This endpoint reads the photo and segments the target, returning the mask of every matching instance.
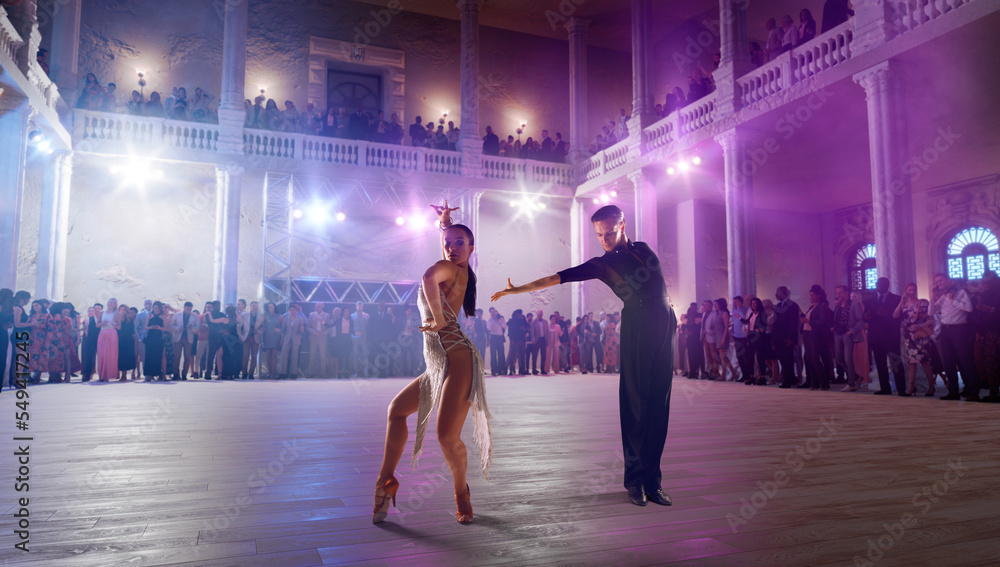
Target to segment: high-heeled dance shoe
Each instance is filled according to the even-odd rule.
[[[455,498],[457,507],[456,516],[458,523],[463,524],[471,524],[473,520],[473,510],[471,504],[471,492],[467,484],[466,490],[461,494],[456,494]]]
[[[381,484],[377,486],[374,497],[374,504],[372,522],[374,524],[384,521],[387,516],[390,502],[395,506],[396,495],[399,488],[399,481],[393,476],[391,476]]]

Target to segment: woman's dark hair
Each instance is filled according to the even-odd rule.
[[[13,315],[14,295],[13,290],[6,288],[2,288],[0,291],[0,321],[12,319]]]
[[[729,312],[727,299],[723,298],[719,298],[714,302],[719,306],[719,310],[728,314]]]
[[[264,305],[264,309],[265,313],[269,313],[271,312],[267,309],[269,305],[274,307],[274,312],[277,313],[277,305],[273,302],[268,302]]]
[[[624,221],[624,213],[617,205],[606,205],[595,212],[591,217],[591,223],[602,221],[614,221],[615,227]]]
[[[229,323],[235,323],[237,319],[237,312],[236,307],[232,305],[228,305],[225,312],[229,319]]]
[[[467,317],[475,317],[475,309],[477,291],[476,287],[477,279],[470,266],[468,269],[468,281],[465,296],[463,302],[463,309]],[[475,246],[475,239],[471,229],[464,225],[460,224],[453,224],[448,228],[459,228],[465,232],[469,241],[470,246]]]
[[[750,307],[753,312],[763,312],[764,309],[762,301],[759,298],[755,297],[750,301]]]
[[[35,304],[39,305],[41,309],[40,310],[41,313],[47,313],[46,307],[44,301],[40,300],[36,300],[31,303],[31,307],[30,309],[32,313],[34,310],[33,308]]]
[[[31,296],[29,292],[22,290],[20,290],[15,293],[13,297],[15,305],[19,305],[27,303]]]

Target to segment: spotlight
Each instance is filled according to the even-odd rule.
[[[614,191],[614,190],[610,192],[610,196],[613,198],[617,197],[618,195],[617,191]]]
[[[37,150],[44,152],[49,152],[52,148],[51,141],[44,139],[37,143]]]
[[[672,167],[667,167],[666,171],[668,175],[674,175],[676,172],[675,168],[671,166]]]
[[[292,212],[292,215],[294,219],[302,219],[304,215],[303,211],[299,208],[295,208]]]
[[[598,204],[600,203],[600,199],[596,197],[592,199],[594,204]]]
[[[404,217],[400,216],[398,216],[395,220],[396,225],[401,226],[406,222]]]
[[[346,216],[345,213],[341,212],[338,212],[336,215],[336,220],[341,222],[345,220]]]
[[[318,224],[327,221],[328,212],[325,206],[321,204],[314,204],[309,208],[308,215],[310,221]]]
[[[421,230],[425,228],[428,223],[426,217],[418,213],[410,217],[409,223],[412,228],[416,230]]]
[[[509,204],[512,208],[517,206],[517,202],[515,200],[511,200]]]
[[[678,169],[682,172],[686,172],[690,170],[690,166],[687,161],[681,160],[678,164]]]
[[[701,160],[700,156],[694,156],[691,161],[695,165],[700,165],[702,160]]]
[[[546,208],[546,204],[544,203],[538,203],[538,207],[541,209],[545,209]]]
[[[44,136],[43,132],[40,130],[34,130],[29,133],[28,141],[33,144],[35,144],[43,140]]]

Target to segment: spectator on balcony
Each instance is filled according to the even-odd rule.
[[[388,123],[384,119],[384,111],[380,109],[372,127],[372,141],[380,143],[388,143],[387,130]]]
[[[765,53],[763,49],[758,42],[751,42],[750,47],[750,53],[751,63],[756,67],[762,66],[765,62],[766,57]]]
[[[569,149],[568,143],[564,141],[560,132],[556,132],[555,146],[553,152],[553,161],[557,163],[564,163]]]
[[[49,67],[47,55],[49,50],[40,47],[36,54],[36,60],[43,72],[47,75],[49,74]]]
[[[798,28],[798,41],[797,45],[801,45],[813,39],[816,35],[817,25],[809,9],[802,9],[800,12],[800,24]]]
[[[150,117],[165,118],[165,111],[158,92],[155,91],[151,93],[150,98],[144,105],[145,115]]]
[[[518,138],[515,142],[512,148],[512,152],[510,157],[519,158],[523,157],[522,154],[522,144]]]
[[[258,121],[258,128],[275,131],[279,131],[283,123],[283,118],[281,112],[277,106],[276,102],[272,99],[268,99],[265,106],[263,118],[263,122]]]
[[[711,92],[711,82],[706,73],[699,67],[695,67],[691,72],[689,79],[689,87],[687,103],[690,104],[702,98]]]
[[[654,107],[654,114],[659,117],[661,117],[665,116],[664,112],[663,111],[663,104],[657,103]]]
[[[435,128],[433,122],[429,122],[426,127],[425,147],[429,149],[433,149],[436,147],[435,132]]]
[[[449,150],[449,142],[448,137],[444,130],[444,125],[439,125],[434,135],[434,148],[440,150]]]
[[[93,73],[88,73],[86,77],[85,84],[81,90],[77,103],[77,107],[82,109],[93,110],[99,109],[103,100],[102,88],[96,77]]]
[[[300,116],[293,102],[287,99],[284,104],[286,109],[282,112],[281,131],[286,132],[297,132],[301,129],[299,127]]]
[[[822,32],[823,33],[847,21],[849,17],[854,15],[854,11],[848,8],[849,0],[826,0],[823,11]]]
[[[190,105],[191,119],[197,122],[208,122],[212,121],[213,114],[210,102],[214,99],[213,95],[207,93],[199,87],[195,89],[195,96]]]
[[[523,159],[537,159],[538,155],[535,149],[535,143],[533,138],[529,137],[525,142],[520,150],[519,156]]]
[[[340,107],[338,112],[338,123],[336,137],[345,139],[349,139],[349,123],[350,117],[346,107]]]
[[[409,127],[409,135],[411,138],[411,145],[415,147],[420,147],[425,145],[426,131],[422,123],[422,116],[416,116],[415,121],[416,122]]]
[[[252,128],[265,129],[264,117],[265,113],[264,109],[265,99],[261,94],[255,97],[253,105],[253,115],[251,119]]]
[[[543,161],[551,161],[554,148],[554,143],[547,130],[543,130],[542,135],[541,148],[537,158]]]
[[[672,92],[666,94],[665,101],[666,102],[662,105],[662,109],[660,115],[664,117],[668,116],[678,107],[677,102],[676,95]]]
[[[167,107],[170,112],[170,117],[176,120],[188,120],[188,103],[186,97],[186,89],[183,87],[179,87],[174,89],[172,98],[168,102]]]
[[[798,29],[794,26],[792,18],[790,15],[786,15],[781,18],[782,41],[781,53],[789,51],[798,44]]]
[[[627,122],[630,117],[626,112],[624,108],[621,108],[618,120],[617,131],[619,140],[624,139],[629,136],[629,131],[628,127]]]
[[[355,113],[351,114],[348,121],[348,138],[355,140],[361,140],[366,138],[366,135],[369,128],[369,122],[363,111],[362,107],[358,106]]]
[[[602,127],[602,133],[604,140],[604,148],[608,148],[616,144],[618,140],[617,139],[613,131],[607,126]]]
[[[500,153],[500,148],[501,144],[498,136],[494,134],[491,125],[486,125],[486,134],[483,138],[483,154],[486,155],[498,156]]]
[[[306,110],[300,114],[300,128],[303,133],[309,135],[318,135],[320,126],[320,118],[316,112],[315,112],[313,103],[307,103]]]
[[[115,83],[109,83],[102,93],[102,97],[100,109],[106,112],[116,112],[117,108],[117,102],[115,93],[116,91],[116,87]]]
[[[144,104],[140,92],[133,90],[131,94],[131,100],[127,104],[127,111],[130,115],[141,116],[143,115],[143,110]]]
[[[676,103],[675,109],[679,109],[685,106],[686,96],[683,90],[680,86],[676,86],[673,91],[675,97]]]
[[[454,126],[453,121],[449,121],[448,124],[449,128],[446,134],[448,141],[448,149],[455,151],[458,149],[457,147],[460,135],[460,129]]]
[[[782,51],[782,44],[783,32],[777,25],[777,21],[773,18],[769,18],[765,24],[765,29],[768,33],[764,48],[766,61],[773,61]]]
[[[603,135],[599,134],[595,137],[595,141],[589,146],[589,150],[591,154],[595,154],[601,151],[606,148],[606,147]]]
[[[398,114],[394,112],[391,116],[390,121],[387,125],[386,132],[388,143],[401,146],[403,138],[403,131],[402,126],[399,122]]]
[[[321,135],[328,137],[335,137],[337,132],[339,119],[336,110],[333,106],[329,106],[327,114],[322,118]]]
[[[513,157],[514,147],[513,148],[514,141],[514,137],[511,135],[509,135],[506,140],[502,140],[500,143],[500,155],[507,157]]]

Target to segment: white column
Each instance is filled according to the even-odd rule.
[[[52,19],[51,49],[49,54],[50,70],[51,77],[58,87],[60,93],[71,107],[76,100],[80,35],[81,9],[81,0],[59,0],[48,4],[55,7]]]
[[[712,74],[716,84],[717,98],[715,105],[718,113],[725,115],[731,114],[739,109],[739,99],[736,79],[744,75],[752,69],[749,53],[746,8],[748,3],[743,0],[719,0],[720,14],[720,48],[721,54],[720,67]]]
[[[654,75],[653,71],[652,12],[652,0],[632,0],[631,5],[632,49],[633,83],[633,117],[654,115],[653,87]],[[643,126],[647,125],[642,121]]]
[[[479,21],[480,11],[483,0],[457,0],[461,15],[461,114],[459,147],[462,153],[463,167],[463,175],[470,177],[482,177],[482,143],[479,128]]]
[[[743,165],[750,163],[748,135],[739,130],[733,129],[716,136],[716,141],[723,147],[726,217],[728,276],[728,297],[756,293],[756,278],[754,232],[753,186],[751,177],[744,174]]]
[[[216,241],[213,284],[214,296],[225,304],[237,302],[238,287],[240,214],[240,200],[244,171],[243,166],[229,165],[216,165],[217,206],[216,227]]]
[[[569,18],[565,25],[569,33],[570,71],[569,105],[570,115],[570,150],[568,156],[568,161],[575,164],[589,157],[588,149],[588,94],[587,71],[587,49],[586,32],[590,23],[589,19],[574,16]]]
[[[571,266],[577,266],[588,260],[588,246],[591,228],[584,204],[580,199],[574,199],[571,206]],[[587,313],[586,297],[584,291],[583,282],[571,282],[571,309],[573,317],[581,317]]]
[[[659,258],[660,254],[658,247],[658,221],[657,217],[658,199],[656,187],[644,170],[640,169],[628,174],[629,180],[633,183],[634,193],[635,219],[635,240],[647,243],[653,251]]]
[[[225,2],[224,23],[222,80],[219,110],[220,133],[218,147],[220,152],[233,155],[243,155],[243,132],[245,115],[244,102],[248,14],[247,1]]]
[[[854,80],[865,89],[867,104],[874,221],[874,237],[877,253],[876,264],[879,277],[888,277],[893,290],[900,293],[904,285],[916,279],[912,200],[910,177],[906,170],[908,143],[906,120],[901,102],[899,71],[891,61],[885,61],[854,76]]]
[[[38,254],[35,297],[49,298],[53,301],[61,301],[64,297],[66,248],[73,158],[72,154],[59,153],[52,156],[52,164],[44,168],[40,213]]]
[[[460,223],[468,227],[472,232],[478,243],[481,236],[479,233],[479,215],[480,201],[485,191],[479,190],[470,190],[463,194],[460,200],[461,214],[457,216],[461,219]],[[478,254],[474,253],[470,259],[470,266],[474,271],[478,271]]]
[[[19,240],[19,232],[26,158],[27,140],[27,126],[30,113],[30,108],[25,99],[16,99],[9,88],[0,98],[0,148],[4,149],[0,153],[0,286],[15,290]]]

